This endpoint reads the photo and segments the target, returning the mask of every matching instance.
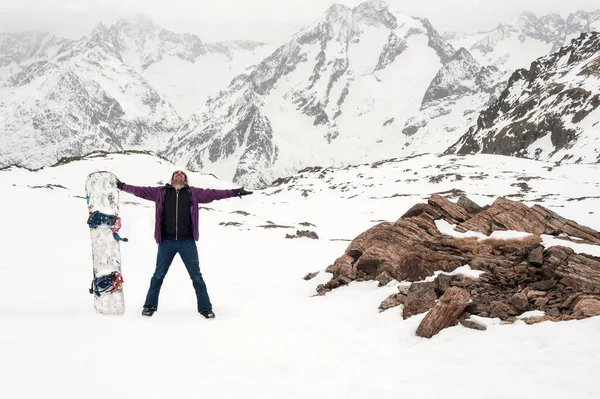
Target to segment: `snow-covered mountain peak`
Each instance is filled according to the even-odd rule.
[[[394,29],[397,25],[396,17],[390,12],[388,4],[384,1],[378,0],[372,0],[361,3],[352,10],[354,19],[358,22],[373,26],[377,26],[382,25],[390,29]]]
[[[441,67],[451,59],[455,52],[452,46],[445,42],[427,20],[392,12],[384,1],[369,1],[352,8],[337,4],[329,7],[320,19],[300,31],[255,67],[234,78],[227,90],[223,90],[185,124],[169,143],[164,155],[171,159],[185,159],[189,168],[206,171],[248,186],[263,186],[283,174],[289,174],[303,167],[316,164],[337,165],[367,158],[379,159],[395,153],[405,140],[402,131],[405,121],[418,110],[423,95]]]
[[[329,7],[324,14],[323,19],[328,20],[333,20],[341,18],[347,18],[352,12],[351,8],[345,5],[339,3],[335,3]]]
[[[51,59],[52,57],[56,55],[62,45],[73,41],[61,38],[53,34],[45,32],[27,31],[28,32],[4,33],[0,33],[0,67],[7,67],[14,71],[17,64]],[[2,80],[4,71],[0,71],[0,83]]]

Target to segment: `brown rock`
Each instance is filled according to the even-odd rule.
[[[541,298],[537,298],[534,302],[536,307],[538,308],[542,308],[546,306],[548,302],[549,299],[546,297],[539,297]]]
[[[528,300],[533,300],[537,298],[542,297],[547,294],[543,291],[539,291],[531,289],[526,293]]]
[[[552,309],[548,309],[546,312],[549,316],[553,316],[555,317],[560,315],[561,314],[559,310],[560,309],[554,308],[550,308]]]
[[[462,288],[452,287],[447,290],[434,307],[424,318],[417,329],[416,334],[422,337],[430,338],[443,329],[449,326],[458,319],[466,307],[470,299],[469,293]]]
[[[379,287],[384,286],[391,282],[393,280],[394,280],[392,276],[391,276],[386,272],[385,271],[381,273],[374,279],[377,280],[379,283]]]
[[[544,247],[540,245],[540,246],[535,247],[529,254],[527,258],[527,260],[531,265],[536,266],[541,266],[543,263],[543,253]]]
[[[469,213],[462,207],[458,205],[451,202],[445,198],[439,195],[435,194],[430,196],[428,200],[428,204],[433,206],[441,210],[445,217],[449,220],[454,221],[453,225],[454,224],[465,221],[470,218]]]
[[[434,281],[435,285],[435,289],[439,295],[443,294],[450,286],[453,277],[445,274],[439,274]]]
[[[487,316],[488,313],[489,315],[489,306],[486,306],[479,302],[473,301],[467,305],[467,306],[465,310],[471,314],[480,315],[485,312]]]
[[[379,311],[381,312],[394,307],[404,304],[406,300],[406,295],[399,293],[395,294],[392,294],[382,302],[379,307]]]
[[[297,230],[295,235],[286,234],[285,238],[291,239],[296,238],[304,237],[312,239],[317,239],[319,238],[316,232],[307,230]]]
[[[457,202],[457,205],[461,206],[465,211],[471,215],[477,214],[478,213],[483,210],[483,208],[465,196],[460,196]]]
[[[468,312],[482,316],[500,317],[506,322],[522,311],[537,309],[560,314],[556,317],[562,320],[566,316],[578,318],[594,313],[586,309],[593,303],[591,299],[579,305],[577,317],[570,314],[582,298],[600,294],[600,258],[584,254],[576,254],[571,248],[556,246],[545,249],[540,244],[539,233],[580,237],[579,242],[600,243],[600,233],[562,217],[540,206],[529,206],[500,197],[490,206],[477,211],[468,207],[466,199],[455,204],[438,195],[434,195],[424,204],[416,204],[394,223],[382,222],[357,236],[341,256],[325,270],[333,275],[330,281],[317,287],[317,293],[322,294],[353,281],[375,280],[384,286],[394,279],[398,281],[418,281],[433,275],[436,271],[449,272],[460,266],[468,264],[474,269],[485,271],[477,280],[459,276],[439,275],[433,282],[433,293],[437,295],[446,294],[452,288],[465,288],[473,300]],[[535,235],[521,240],[505,240],[489,239],[481,241],[471,238],[453,238],[441,234],[434,223],[439,218],[458,225],[457,230],[462,231],[467,229],[487,233],[509,229],[529,232]],[[404,305],[403,313],[406,317],[426,310],[435,303],[435,296],[416,294],[422,287],[416,284],[405,290],[406,296],[398,294],[381,306],[397,306],[400,300]]]
[[[313,278],[317,275],[318,275],[319,272],[315,272],[313,273],[309,273],[306,275],[305,275],[303,279],[305,280],[309,280]]]
[[[499,230],[513,230],[532,233],[537,235],[545,233],[547,224],[542,216],[537,212],[533,211],[524,204],[512,201],[499,196],[489,208],[476,214],[471,218],[457,226],[457,231],[475,231],[490,235],[492,231]]]
[[[413,283],[409,288],[407,298],[403,310],[403,318],[406,319],[414,315],[426,312],[434,306],[437,299],[437,295],[435,291],[435,282],[422,282],[420,283]]]
[[[511,297],[509,301],[512,306],[517,310],[523,312],[528,311],[529,309],[529,303],[528,299],[526,295],[522,293],[517,293]]]
[[[600,244],[600,232],[579,224],[574,221],[562,217],[556,213],[542,206],[536,204],[530,208],[532,211],[537,213],[546,221],[548,226],[546,230],[549,233],[563,233],[568,235],[568,236],[580,238],[595,244]]]
[[[472,320],[462,320],[461,319],[460,324],[468,328],[483,331],[484,331],[488,328],[484,325],[479,323]]]
[[[407,296],[410,288],[410,286],[413,284],[409,285],[402,284],[398,286],[398,288],[399,292]]]
[[[535,290],[545,291],[549,290],[555,286],[556,282],[553,280],[545,280],[529,284],[531,288]]]
[[[548,266],[554,270],[557,277],[562,285],[586,292],[595,292],[600,293],[600,258],[584,254],[577,254],[570,248],[559,246],[555,246],[548,249]]]
[[[501,301],[493,301],[490,305],[490,317],[494,318],[497,317],[501,319],[501,320],[505,320],[509,319],[509,316],[513,316],[519,314],[513,307],[506,303]]]
[[[600,316],[600,297],[584,297],[575,304],[572,312],[573,316],[584,317]]]

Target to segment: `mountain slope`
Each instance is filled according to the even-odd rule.
[[[136,71],[122,63],[114,47],[103,39],[102,32],[97,30],[90,36],[73,43],[67,43],[37,59],[28,58],[20,63],[16,73],[5,79],[0,89],[0,108],[2,112],[3,128],[0,132],[0,165],[18,164],[34,168],[53,163],[62,157],[75,156],[95,150],[115,151],[135,147],[156,149],[160,141],[173,133],[182,121],[170,104]]]
[[[162,28],[144,16],[121,20],[107,28],[99,27],[104,40],[112,44],[120,60],[138,72],[170,102],[182,117],[187,118],[204,105],[209,96],[215,94],[222,88],[227,86],[233,77],[249,66],[257,63],[266,56],[271,49],[263,43],[243,40],[218,43],[204,43],[197,35],[176,33]]]
[[[101,24],[89,36],[77,41],[61,39],[49,34],[31,32],[0,35],[0,116],[4,123],[0,135],[0,166],[15,164],[36,168],[54,163],[61,158],[81,155],[95,150],[112,151],[134,148],[158,151],[162,141],[168,139],[183,122],[171,100],[188,115],[202,105],[211,93],[228,83],[232,77],[261,55],[264,47],[261,43],[242,41],[226,43],[205,44],[195,35],[174,33],[163,29],[144,17],[120,21],[109,28]]]
[[[584,34],[552,55],[536,60],[529,70],[522,69],[515,72],[497,102],[481,113],[475,126],[446,152],[459,154],[480,153],[500,154],[555,161],[596,162],[600,161],[600,144],[598,137],[600,128],[600,33],[593,32]]]
[[[292,40],[279,48],[256,67],[235,78],[228,88],[207,103],[206,109],[196,114],[186,122],[169,143],[164,155],[173,160],[182,160],[188,167],[212,172],[223,178],[255,186],[264,185],[275,177],[290,173],[306,165],[321,164],[341,164],[366,159],[379,159],[396,154],[404,141],[402,130],[408,117],[417,112],[427,88],[442,66],[453,58],[454,49],[443,41],[427,21],[392,13],[384,2],[375,0],[363,3],[352,9],[342,5],[331,6],[320,20],[296,34]]]

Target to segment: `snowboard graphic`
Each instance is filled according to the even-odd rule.
[[[89,291],[94,297],[94,305],[98,314],[115,315],[123,314],[125,310],[123,287],[123,280],[121,270],[120,241],[124,241],[117,232],[121,226],[119,215],[119,191],[116,185],[117,179],[115,175],[106,171],[90,173],[86,180],[86,197],[88,209],[88,225],[90,229],[93,266],[93,278],[92,285]]]

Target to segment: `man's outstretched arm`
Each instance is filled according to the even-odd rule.
[[[240,189],[232,189],[224,190],[210,189],[206,189],[191,187],[190,189],[193,195],[197,199],[199,203],[208,203],[213,201],[237,196],[241,198],[241,196],[251,194],[253,193],[250,191],[246,191],[243,187]]]
[[[140,198],[152,201],[156,201],[160,194],[161,187],[140,186],[136,186],[124,183],[117,179],[117,187],[121,190],[136,196]]]

